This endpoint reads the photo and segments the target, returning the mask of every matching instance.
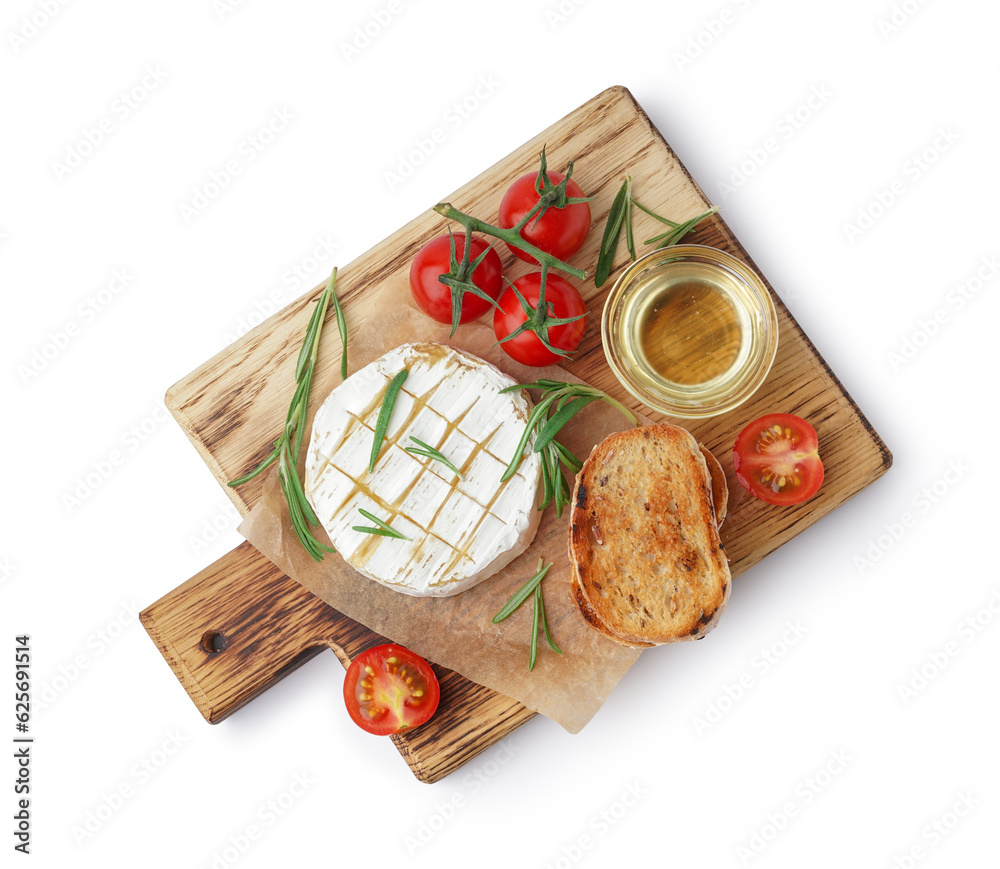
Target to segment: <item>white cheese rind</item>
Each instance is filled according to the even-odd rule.
[[[305,466],[305,492],[336,549],[357,571],[395,590],[417,596],[451,596],[487,579],[527,549],[535,535],[542,512],[537,509],[540,477],[539,455],[529,452],[510,481],[499,480],[524,429],[531,408],[524,391],[500,392],[516,383],[489,363],[444,344],[403,344],[368,365],[336,387],[316,413]],[[368,471],[376,421],[387,384],[404,367],[409,372],[395,403],[374,471]],[[438,461],[406,452],[414,436],[442,452],[462,473],[461,478]],[[405,540],[355,531],[353,527],[374,525],[357,511],[360,506],[409,538]]]

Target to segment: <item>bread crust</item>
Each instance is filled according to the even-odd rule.
[[[573,496],[569,547],[573,570],[573,594],[582,616],[595,629],[626,646],[639,647],[700,638],[713,628],[728,601],[730,585],[728,561],[720,541],[712,492],[712,476],[702,451],[692,435],[680,426],[661,424],[632,429],[613,434],[596,446],[577,475]]]
[[[712,500],[716,517],[716,526],[721,529],[728,512],[728,486],[724,470],[718,459],[703,445],[699,445],[702,455],[705,460],[711,479]]]

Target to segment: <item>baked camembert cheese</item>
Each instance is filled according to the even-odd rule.
[[[512,478],[502,483],[500,479],[518,444],[531,410],[525,391],[500,392],[516,382],[485,361],[441,343],[415,343],[398,346],[345,380],[331,393],[316,414],[305,466],[305,492],[334,547],[357,571],[393,589],[415,596],[448,596],[463,591],[496,573],[530,546],[539,523],[540,456],[529,451]],[[376,424],[388,384],[403,369],[409,371],[393,406],[374,471],[368,471]],[[361,509],[379,518],[406,539],[355,531],[353,526],[371,526]],[[434,448],[459,469],[460,476],[435,459],[405,451],[416,444],[412,437]]]

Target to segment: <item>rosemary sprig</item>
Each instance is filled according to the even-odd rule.
[[[493,618],[492,622],[496,624],[505,619],[510,615],[531,595],[550,569],[553,564],[544,565],[544,560],[540,557],[535,574],[521,587]]]
[[[529,660],[529,670],[533,670],[537,658],[538,632],[539,624],[541,623],[547,643],[553,651],[562,654],[561,649],[554,643],[545,612],[541,586],[541,582],[553,564],[544,564],[543,558],[539,559],[535,574],[522,586],[493,618],[492,623],[497,624],[508,617],[526,601],[529,597],[533,597],[533,613]]]
[[[408,369],[401,369],[387,386],[376,423],[368,471],[373,473],[397,396],[408,374]]]
[[[557,516],[561,517],[563,509],[570,501],[572,490],[561,469],[564,464],[574,477],[583,464],[570,450],[556,440],[555,436],[577,412],[594,400],[602,400],[619,410],[634,424],[638,422],[631,410],[599,389],[585,384],[575,384],[545,379],[540,379],[532,383],[507,387],[504,392],[520,389],[540,389],[544,393],[532,410],[513,456],[501,478],[502,483],[509,480],[517,471],[533,435],[536,436],[531,451],[540,453],[543,494],[539,509],[544,509],[551,503],[555,504]]]
[[[605,282],[611,270],[613,258],[625,217],[630,212],[630,178],[626,178],[615,197],[607,219],[603,236],[597,265],[595,273],[595,286],[599,287]]]
[[[654,244],[658,242],[658,249],[675,244],[691,231],[704,219],[717,212],[719,207],[714,207],[686,221],[678,223],[658,215],[634,199],[632,201],[638,208],[671,228],[666,232],[646,240],[644,244]]]
[[[418,445],[415,447],[406,447],[405,450],[410,453],[430,458],[441,463],[451,470],[461,479],[463,476],[459,469],[445,456],[440,451],[414,436],[410,436],[410,440],[414,441]]]
[[[610,274],[622,229],[625,229],[627,247],[632,261],[637,260],[632,228],[631,209],[633,205],[660,222],[670,227],[667,231],[644,241],[643,244],[656,244],[659,249],[676,244],[690,232],[703,220],[719,210],[716,206],[686,221],[679,223],[660,216],[636,200],[631,194],[631,177],[626,177],[615,198],[609,212],[595,273],[595,286],[600,287]]]
[[[252,480],[277,461],[280,486],[288,507],[293,529],[306,550],[317,561],[321,560],[326,552],[336,552],[332,548],[317,541],[311,531],[311,526],[319,526],[319,521],[306,495],[297,468],[308,412],[308,402],[317,359],[321,333],[329,304],[333,302],[343,349],[341,375],[346,376],[347,353],[346,344],[346,322],[335,292],[337,269],[334,268],[311,316],[295,368],[296,388],[287,413],[285,425],[270,454],[255,468],[245,475],[228,483],[232,487],[238,487]]]
[[[406,540],[410,539],[368,511],[359,507],[358,511],[363,517],[375,523],[377,527],[357,526],[352,526],[352,530],[360,532]]]

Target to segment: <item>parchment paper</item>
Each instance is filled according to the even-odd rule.
[[[590,720],[641,653],[604,638],[585,623],[572,600],[568,548],[569,506],[558,519],[552,504],[546,509],[532,546],[503,570],[475,587],[450,598],[417,598],[388,589],[356,572],[336,553],[317,563],[309,557],[294,534],[275,471],[265,483],[261,499],[238,530],[273,563],[335,609],[422,656],[516,700],[576,733]],[[351,371],[357,370],[397,345],[416,340],[442,341],[486,359],[521,383],[544,377],[566,381],[579,381],[562,368],[527,368],[511,361],[496,344],[492,329],[478,324],[462,325],[451,339],[447,327],[436,324],[412,306],[407,293],[386,306],[377,324],[362,324],[349,343]],[[550,649],[540,630],[537,659],[533,672],[528,669],[532,608],[531,598],[498,626],[491,619],[536,569],[539,557],[553,564],[542,584],[546,613],[555,643],[563,650],[561,656]],[[592,402],[561,431],[559,439],[583,460],[604,436],[630,426],[623,414],[602,402]],[[336,331],[327,324],[322,340],[335,343]],[[315,410],[327,396],[314,392],[310,406]],[[329,542],[321,527],[313,531],[319,541]]]

